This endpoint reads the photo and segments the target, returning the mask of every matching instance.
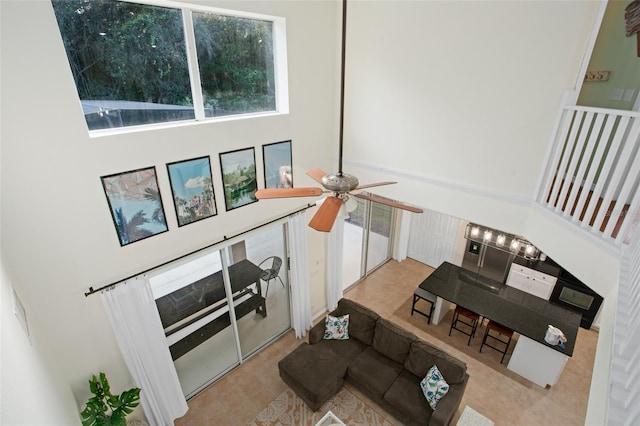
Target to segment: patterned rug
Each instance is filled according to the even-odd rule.
[[[317,412],[312,412],[302,400],[298,398],[292,390],[288,389],[280,395],[273,401],[250,422],[247,426],[260,426],[293,425],[297,426],[314,425],[330,410],[347,425],[388,426],[393,426],[392,422],[383,417],[346,389],[342,388],[337,394],[320,407]]]

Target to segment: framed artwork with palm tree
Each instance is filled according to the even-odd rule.
[[[100,177],[102,182],[121,247],[132,243],[167,231],[168,228],[158,185],[155,167],[149,167]]]
[[[208,156],[193,159],[169,163],[167,165],[167,169],[170,181],[178,226],[182,226],[210,217],[215,216],[217,212],[211,174],[210,160]]]
[[[228,211],[257,201],[259,200],[254,196],[257,189],[255,152],[254,148],[247,148],[219,154],[224,189],[226,210]]]

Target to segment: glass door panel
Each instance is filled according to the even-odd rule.
[[[362,276],[362,266],[363,244],[367,201],[352,196],[349,201],[354,200],[357,202],[357,207],[348,213],[348,218],[344,219],[343,248],[343,288],[345,289],[349,287],[359,280]]]
[[[381,204],[374,202],[370,202],[370,211],[367,244],[367,269],[366,267],[367,274],[386,261],[390,257],[390,253],[394,208],[386,205]]]
[[[169,347],[184,394],[188,397],[193,395],[240,362],[228,308],[219,250],[189,258],[179,264],[152,276],[150,281]]]
[[[291,324],[290,304],[284,226],[277,225],[262,230],[229,248],[229,272],[233,293],[240,346],[243,359],[250,355],[290,328]]]

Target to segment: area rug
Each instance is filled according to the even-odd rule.
[[[461,416],[457,423],[457,426],[494,426],[495,423],[470,407],[466,405]]]
[[[392,426],[393,423],[375,411],[352,393],[343,387],[337,394],[320,407],[318,411],[314,412],[290,389],[286,390],[273,401],[250,422],[247,426],[280,426],[293,425],[298,426],[315,425],[329,410],[347,425],[388,426]]]

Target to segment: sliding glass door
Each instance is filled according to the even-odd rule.
[[[343,285],[345,289],[351,286],[390,258],[392,249],[393,226],[395,219],[395,209],[388,206],[353,197],[357,202],[357,207],[349,212],[349,217],[345,219],[344,232]]]
[[[259,349],[290,328],[290,313],[284,225],[276,225],[269,228],[263,228],[250,234],[244,239],[234,240],[217,248],[195,254],[160,269],[151,274],[150,280],[175,367],[185,396],[192,396],[220,377]]]
[[[242,359],[246,358],[290,328],[291,324],[288,278],[288,267],[284,234],[284,229],[281,225],[266,229],[247,238],[231,247],[229,270],[240,268],[245,275],[257,274],[258,278],[253,286],[248,291],[234,288],[234,296],[237,300],[235,309]],[[253,277],[245,280],[253,280]]]
[[[186,396],[194,394],[215,378],[239,364],[234,334],[229,313],[220,252],[216,250],[209,253],[191,257],[188,261],[168,267],[163,271],[150,278],[159,313],[167,336],[167,341],[183,391]]]

